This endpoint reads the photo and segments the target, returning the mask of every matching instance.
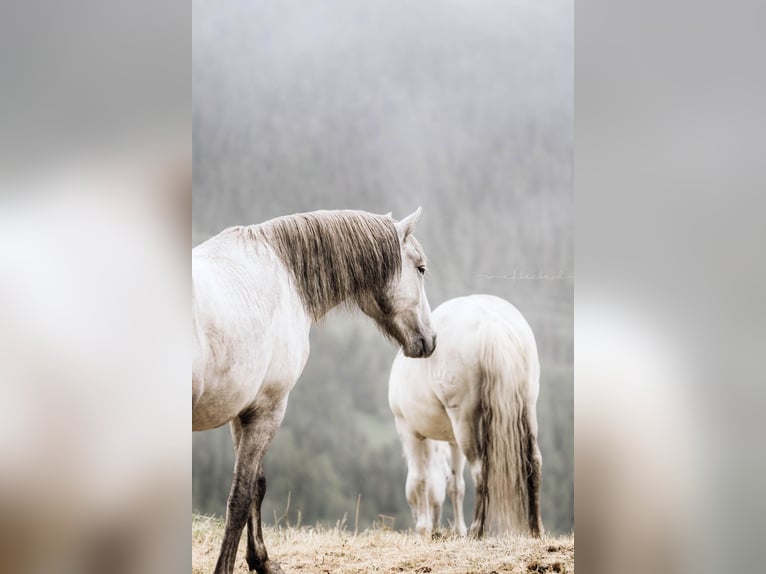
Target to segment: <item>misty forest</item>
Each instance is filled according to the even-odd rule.
[[[361,209],[402,218],[421,205],[423,210],[415,234],[429,257],[426,289],[433,309],[449,298],[474,293],[492,293],[517,305],[534,330],[540,354],[539,441],[543,459],[541,503],[544,526],[553,534],[573,531],[573,249],[572,185],[573,165],[573,10],[570,2],[349,1],[264,3],[239,0],[217,3],[193,1],[193,246],[230,226],[255,224],[280,215],[319,209]],[[264,524],[334,525],[345,518],[352,529],[359,494],[359,529],[383,526],[404,529],[413,527],[405,493],[406,464],[387,401],[387,379],[396,348],[379,333],[372,320],[355,310],[334,311],[312,329],[310,359],[289,400],[286,417],[264,461],[268,485],[263,511]],[[225,427],[193,435],[193,512],[224,515],[235,460],[229,430]],[[472,483],[466,470],[466,515],[470,522],[473,500]],[[452,515],[447,501],[443,523]]]

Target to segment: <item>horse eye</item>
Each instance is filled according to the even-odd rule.
[[[425,274],[426,268],[424,265],[420,265],[422,266],[418,266],[417,268],[420,274],[423,275]]]

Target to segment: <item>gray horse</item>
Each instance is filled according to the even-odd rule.
[[[282,217],[254,226],[229,228],[192,250],[193,361],[192,366],[192,425],[195,432],[230,424],[237,458],[227,508],[225,532],[215,574],[232,574],[244,524],[248,526],[247,561],[249,568],[261,574],[282,573],[280,565],[269,559],[262,535],[260,510],[266,487],[262,459],[283,419],[289,393],[300,376],[309,354],[309,331],[312,324],[336,306],[353,303],[375,320],[385,335],[397,342],[407,357],[428,357],[434,352],[436,342],[423,280],[427,260],[413,233],[421,208],[398,223],[389,216],[356,211],[321,211]]]

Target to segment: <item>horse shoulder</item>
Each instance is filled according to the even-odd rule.
[[[219,246],[193,257],[193,341],[195,346],[193,364],[193,400],[200,418],[212,418],[207,412],[217,404],[224,406],[227,414],[236,413],[262,396],[286,394],[298,378],[308,353],[308,321],[297,296],[290,292],[288,276],[266,249],[244,254],[234,246],[228,251]]]

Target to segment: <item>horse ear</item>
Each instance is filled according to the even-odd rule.
[[[421,213],[421,206],[417,210],[400,221],[396,225],[397,230],[400,240],[404,241],[409,235],[413,233],[417,222]]]

